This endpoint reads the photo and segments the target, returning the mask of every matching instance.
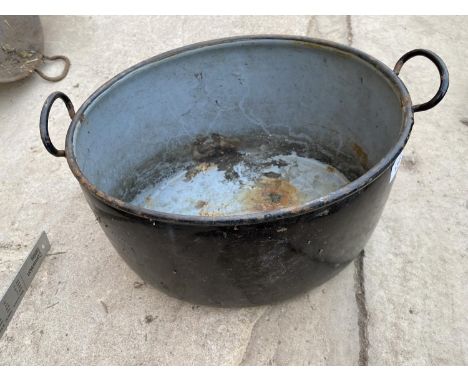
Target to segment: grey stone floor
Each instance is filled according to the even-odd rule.
[[[55,85],[36,77],[0,87],[0,292],[5,290],[41,230],[46,231],[52,244],[51,255],[46,258],[0,344],[0,364],[95,364],[234,365],[238,364],[311,365],[397,364],[440,365],[468,363],[468,224],[468,179],[467,175],[468,143],[468,17],[259,17],[42,17],[46,41],[46,54],[67,54],[73,63],[68,78]],[[346,43],[370,53],[391,67],[403,53],[414,48],[427,48],[435,51],[444,59],[450,69],[451,83],[447,98],[435,109],[415,115],[415,126],[383,216],[366,249],[365,256],[320,287],[303,296],[279,305],[244,309],[219,309],[195,306],[171,298],[145,285],[136,288],[134,283],[141,280],[118,257],[100,229],[65,161],[51,156],[43,148],[38,135],[38,119],[43,101],[53,90],[65,91],[77,107],[102,83],[129,66],[158,53],[194,42],[225,36],[261,33],[307,35]],[[408,63],[401,74],[416,103],[429,99],[437,88],[437,72],[427,60],[417,58]],[[51,112],[51,128],[56,142],[63,141],[69,118],[61,104]]]

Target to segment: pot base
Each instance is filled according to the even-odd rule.
[[[229,171],[225,169],[214,161],[210,162],[193,163],[160,182],[150,186],[142,191],[132,200],[132,204],[149,209],[164,212],[184,215],[215,216],[232,216],[263,211],[269,211],[285,207],[293,207],[302,203],[319,198],[335,190],[348,183],[348,179],[334,167],[311,158],[302,157],[294,153],[287,155],[276,155],[256,164],[258,168],[253,168],[248,161],[241,161]]]
[[[336,167],[347,170],[357,163],[356,159],[349,157],[345,159],[324,154],[327,150],[313,149],[309,143],[295,142],[289,137],[271,135],[262,139],[247,137],[227,137],[214,133],[207,136],[197,137],[195,141],[173,151],[179,154],[163,158],[159,157],[145,163],[133,172],[133,180],[122,182],[129,200],[133,205],[160,212],[191,216],[233,216],[259,212],[267,212],[285,208],[296,207],[329,194],[350,182],[349,178]]]

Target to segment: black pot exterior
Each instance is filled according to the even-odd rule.
[[[304,292],[322,283],[340,271],[360,253],[376,226],[391,188],[389,167],[383,174],[363,189],[327,208],[279,220],[234,226],[205,226],[163,221],[151,221],[144,217],[138,217],[105,204],[83,188],[86,197],[103,230],[117,251],[130,267],[148,283],[170,295],[197,304],[220,306],[250,306],[277,302]]]
[[[52,155],[66,158],[104,232],[123,259],[148,283],[168,294],[193,303],[217,306],[248,306],[274,303],[302,293],[332,277],[359,255],[376,226],[388,197],[401,156],[412,129],[414,113],[432,108],[440,102],[447,92],[449,81],[448,71],[441,58],[431,51],[416,49],[403,55],[392,70],[374,58],[356,49],[331,42],[295,36],[264,35],[235,37],[199,43],[161,54],[124,71],[95,91],[76,112],[69,98],[61,92],[54,92],[47,99],[42,109],[39,128],[44,146]],[[335,129],[341,126],[341,133],[355,131],[351,136],[342,133],[336,152],[346,148],[340,142],[356,147],[360,161],[365,160],[366,172],[343,187],[321,198],[287,208],[238,216],[202,216],[180,215],[141,208],[112,195],[106,183],[109,167],[121,160],[125,147],[138,142],[139,152],[144,152],[141,142],[154,142],[145,135],[147,123],[139,134],[128,135],[127,127],[135,115],[142,116],[155,126],[154,104],[141,102],[141,98],[133,95],[150,89],[146,99],[154,99],[159,88],[148,86],[144,76],[135,93],[124,86],[134,82],[136,73],[146,73],[144,69],[177,57],[192,57],[188,53],[207,52],[212,47],[247,45],[258,42],[277,47],[287,45],[287,69],[293,52],[306,52],[317,65],[304,62],[295,68],[305,70],[303,78],[307,78],[312,70],[325,66],[329,72],[331,61],[335,62],[335,80],[342,77],[341,70],[351,62],[358,63],[347,72],[354,75],[354,85],[347,74],[343,87],[323,87],[339,93],[326,103],[319,97],[304,107],[301,94],[308,100],[310,86],[298,93],[304,81],[295,81],[294,102],[284,98],[280,105],[300,105],[284,115],[303,118],[299,126],[316,126],[316,131],[325,131],[314,118],[321,115],[325,107]],[[435,96],[426,103],[413,106],[407,90],[398,75],[405,62],[415,56],[423,56],[435,63],[440,75],[440,86]],[[59,98],[63,100],[72,121],[67,134],[65,150],[57,150],[51,141],[48,132],[48,119],[53,102]],[[276,110],[277,92],[271,90],[260,94],[271,94],[270,108],[256,108],[257,112],[267,114]],[[110,126],[112,121],[120,118],[124,120],[112,134],[102,134],[101,126]],[[149,135],[167,143],[161,136],[172,131],[163,127]],[[115,90],[106,107],[92,109]],[[217,85],[225,85],[225,77],[211,73],[213,78],[223,81]],[[112,147],[115,152],[106,157],[103,146]],[[161,111],[170,110],[168,117],[173,118],[173,110],[164,103]],[[343,108],[342,99],[345,94],[351,107]],[[232,92],[226,92],[225,103],[232,102]],[[95,129],[87,129],[91,114],[94,123]],[[135,101],[133,109],[128,105],[129,93]],[[231,89],[237,89],[239,85],[234,75]],[[197,72],[192,80],[201,81],[203,74]],[[282,67],[276,78],[286,78]],[[266,82],[255,80],[252,89]],[[145,114],[141,112],[140,104],[148,106]],[[251,122],[240,101],[239,108]],[[114,107],[115,98],[122,101],[118,107]],[[206,103],[196,103],[204,112]],[[199,126],[203,131],[206,125],[204,118]],[[78,162],[90,164],[83,170]],[[185,90],[172,99],[178,101]],[[341,125],[337,123],[336,116],[342,116]],[[201,100],[207,101],[206,88]],[[336,138],[334,131],[326,140]],[[267,67],[258,72],[262,77]],[[349,115],[348,110],[354,110],[354,117]],[[269,48],[262,52],[275,52]],[[259,60],[262,68],[265,60]],[[120,92],[120,84],[126,92]],[[310,115],[303,111],[315,111]],[[316,73],[315,78],[324,79]],[[332,60],[335,55],[341,60]]]

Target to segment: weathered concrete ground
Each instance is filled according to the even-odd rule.
[[[46,54],[67,54],[73,63],[68,78],[54,85],[35,76],[21,82],[0,87],[0,292],[5,290],[41,230],[46,231],[52,244],[51,254],[45,260],[0,344],[0,364],[276,364],[468,364],[468,200],[468,86],[468,17],[316,17],[42,17],[46,41]],[[139,279],[116,254],[97,224],[64,160],[50,156],[42,146],[38,133],[38,119],[43,100],[54,90],[66,91],[77,107],[102,83],[129,66],[158,53],[194,42],[225,36],[262,33],[308,35],[346,43],[370,53],[392,67],[402,54],[414,48],[429,48],[443,57],[450,70],[451,84],[447,97],[437,108],[415,115],[415,127],[383,216],[361,259],[324,285],[301,297],[276,306],[244,309],[218,309],[195,306],[173,299],[147,286],[138,284]],[[402,74],[416,104],[429,99],[437,87],[437,72],[426,59],[415,59],[406,64]],[[69,117],[59,102],[51,114],[51,129],[55,142],[63,142]]]

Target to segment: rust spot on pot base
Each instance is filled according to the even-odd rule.
[[[253,187],[248,189],[241,194],[242,203],[250,210],[257,212],[264,211],[270,211],[287,207],[292,207],[301,203],[302,199],[301,194],[296,187],[292,185],[289,181],[279,178],[272,178],[264,176],[257,181]]]

